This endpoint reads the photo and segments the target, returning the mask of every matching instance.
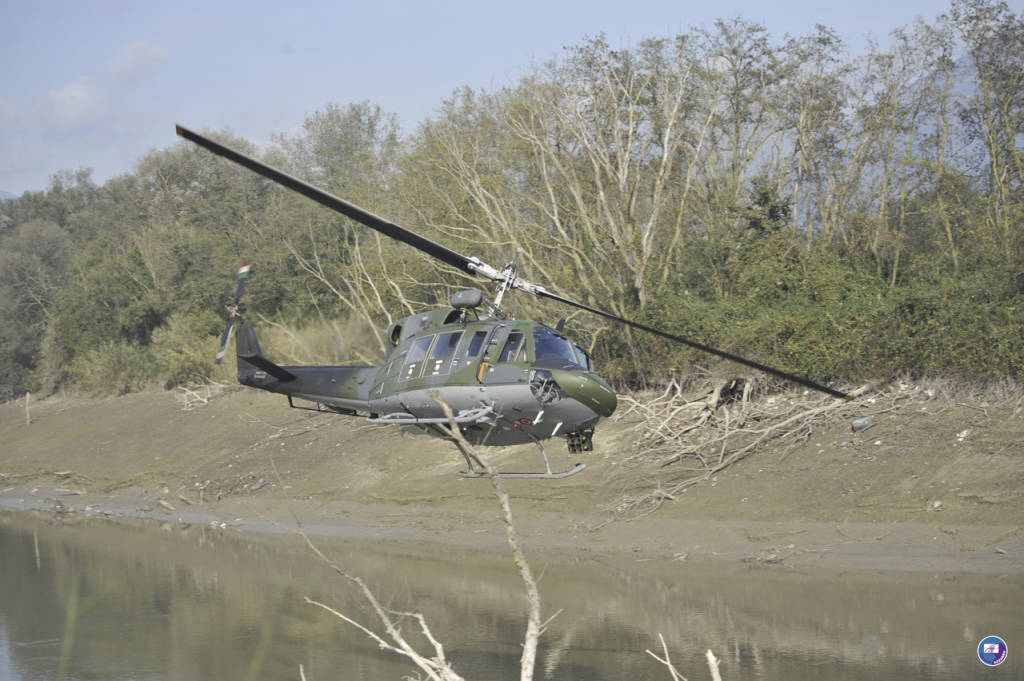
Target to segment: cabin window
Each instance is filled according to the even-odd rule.
[[[423,360],[426,356],[429,348],[435,336],[426,336],[416,340],[406,356],[406,364],[409,365],[417,363]]]
[[[533,330],[533,336],[535,348],[535,359],[539,360],[552,358],[561,359],[577,365],[581,364],[573,350],[572,344],[566,339],[547,327],[537,326]]]
[[[454,353],[461,336],[461,331],[456,332],[444,333],[438,336],[438,340],[430,354],[430,359],[446,359],[451,357]]]
[[[423,361],[426,357],[432,343],[436,337],[432,335],[418,338],[414,341],[408,351],[405,357],[405,364],[399,380],[404,381],[419,377],[422,372]]]
[[[502,349],[497,361],[499,363],[515,361],[516,357],[516,353],[524,335],[518,331],[512,331],[509,335]]]
[[[450,367],[451,359],[462,335],[461,331],[439,334],[428,359],[426,363],[426,368],[423,374],[434,376],[448,373]]]
[[[406,353],[404,352],[389,363],[386,371],[386,375],[393,378],[397,375],[400,367],[403,366]]]

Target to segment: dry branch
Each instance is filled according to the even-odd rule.
[[[668,648],[663,635],[659,632],[659,640],[661,641],[664,657],[660,657],[655,653],[648,649],[645,652],[667,668],[671,676],[673,681],[688,681],[674,666],[670,659]]]
[[[453,670],[445,655],[443,646],[433,634],[421,613],[392,610],[384,607],[373,592],[360,577],[348,573],[324,554],[311,540],[297,520],[298,531],[312,552],[341,576],[355,585],[369,604],[384,630],[382,634],[322,602],[306,597],[306,602],[322,609],[363,632],[381,648],[409,658],[429,679],[437,681],[462,681],[462,677]],[[465,439],[455,423],[450,407],[436,395],[434,396],[447,415],[452,436],[485,470],[501,506],[506,528],[506,536],[525,588],[529,604],[528,620],[520,663],[521,681],[532,681],[536,658],[538,638],[557,613],[543,623],[540,618],[541,607],[539,589],[522,549],[514,523],[508,495],[500,479]],[[418,651],[404,638],[399,623],[410,619],[416,622],[420,631],[428,642],[433,654]]]
[[[231,384],[217,381],[204,377],[199,377],[196,381],[176,387],[177,392],[176,399],[184,411],[190,411],[198,407],[207,405],[214,396],[218,395],[228,388],[232,387]]]
[[[630,454],[618,468],[614,482],[621,490],[621,496],[610,509],[618,515],[634,518],[654,512],[665,500],[674,500],[688,488],[706,481],[733,464],[770,445],[786,451],[808,438],[814,424],[841,415],[849,415],[865,406],[861,400],[846,401],[808,395],[794,396],[774,395],[754,401],[758,387],[747,378],[730,378],[702,386],[692,396],[686,397],[674,380],[662,394],[648,401],[625,396],[626,413],[642,417],[641,433]],[[903,395],[885,395],[894,403]]]
[[[384,607],[373,592],[360,577],[348,573],[319,550],[299,524],[299,532],[312,552],[341,576],[355,585],[369,604],[384,629],[385,635],[379,634],[370,628],[325,604],[306,597],[306,602],[321,608],[360,630],[377,643],[380,648],[406,657],[433,681],[465,681],[462,677],[453,670],[445,655],[443,647],[432,634],[423,616],[418,613],[396,612]],[[401,631],[400,620],[410,618],[415,620],[430,644],[433,654],[420,652],[407,641]]]
[[[433,397],[442,407],[449,422],[449,429],[452,436],[466,452],[470,453],[473,459],[481,464],[489,479],[501,506],[508,544],[512,549],[514,560],[524,584],[529,604],[527,628],[524,638],[523,650],[520,662],[521,681],[532,681],[539,636],[547,623],[542,624],[540,619],[541,605],[539,590],[531,569],[521,548],[517,531],[515,527],[508,495],[499,476],[479,455],[474,448],[464,437],[455,421],[450,406],[435,393]]]

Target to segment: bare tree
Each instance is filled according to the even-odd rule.
[[[1019,143],[1024,131],[1024,19],[1010,11],[1006,3],[989,0],[955,0],[950,14],[953,24],[965,45],[975,72],[975,89],[960,110],[960,117],[966,126],[969,138],[983,147],[984,175],[989,191],[986,207],[986,220],[999,245],[1005,262],[1014,262],[1024,247],[1020,226],[1024,213],[1024,158],[1020,152]]]

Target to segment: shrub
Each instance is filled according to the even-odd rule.
[[[224,322],[213,311],[206,311],[196,314],[173,312],[164,324],[152,331],[150,347],[156,363],[155,374],[168,388],[194,381],[199,378],[224,379],[234,364],[217,366],[214,360]]]
[[[104,396],[112,394],[123,394],[142,389],[156,378],[157,368],[151,348],[123,342],[109,341],[77,357],[73,361],[71,373],[77,386],[95,396]]]

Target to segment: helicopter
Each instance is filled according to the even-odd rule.
[[[468,465],[463,477],[484,477],[490,473],[473,451],[462,444],[500,446],[534,443],[544,459],[544,472],[495,472],[505,478],[563,479],[581,472],[587,465],[579,461],[566,471],[553,471],[542,441],[563,437],[571,454],[592,451],[595,428],[600,419],[610,417],[618,405],[615,391],[597,372],[592,356],[564,333],[564,319],[552,327],[530,320],[516,319],[501,308],[505,293],[516,290],[574,307],[796,383],[837,398],[849,400],[852,396],[811,380],[575,301],[520,278],[514,261],[499,270],[475,257],[464,255],[178,124],[177,135],[387,236],[407,244],[468,275],[498,283],[493,301],[477,289],[460,290],[451,296],[450,306],[408,316],[392,323],[386,333],[388,348],[383,364],[371,366],[280,366],[263,355],[254,327],[245,317],[241,300],[252,266],[245,260],[237,273],[235,293],[216,362],[225,358],[235,328],[237,379],[242,385],[286,396],[290,407],[366,418],[369,422],[406,426],[455,444]]]

